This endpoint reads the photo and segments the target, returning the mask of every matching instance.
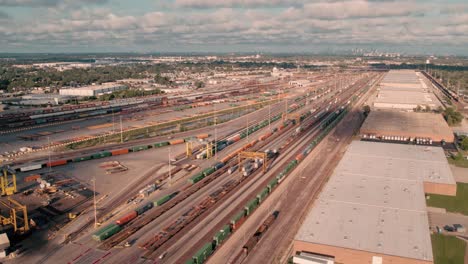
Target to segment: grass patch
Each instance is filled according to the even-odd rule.
[[[463,264],[464,261],[466,242],[457,238],[453,236],[447,236],[440,234],[432,234],[431,236],[433,252],[434,260],[434,264]]]
[[[449,163],[459,167],[468,168],[468,161],[467,159],[462,156],[464,155],[459,154],[458,155],[449,157],[448,160]]]
[[[427,205],[432,207],[445,208],[447,211],[461,213],[468,216],[468,183],[457,183],[457,196],[449,196],[433,194],[426,194],[430,197],[427,201]]]

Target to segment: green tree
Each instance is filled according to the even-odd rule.
[[[460,144],[460,147],[464,150],[468,150],[468,137],[464,136]]]
[[[455,111],[454,109],[449,107],[443,112],[444,117],[449,125],[452,126],[460,124],[463,119],[463,115],[459,112]]]

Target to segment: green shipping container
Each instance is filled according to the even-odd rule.
[[[262,202],[267,195],[268,197],[269,192],[269,188],[267,187],[265,187],[257,196],[257,200],[258,198],[259,202]]]
[[[272,179],[268,185],[269,189],[270,187],[270,193],[271,191],[278,183],[278,179],[276,178],[275,178],[273,179]]]
[[[123,229],[118,225],[113,224],[113,225],[100,234],[98,235],[93,235],[93,239],[97,241],[103,241],[117,233],[121,231]]]
[[[167,195],[153,202],[154,206],[159,206],[165,203],[171,199],[173,197],[172,194],[168,194],[170,195]]]
[[[236,224],[239,220],[245,216],[245,210],[243,209],[235,215],[231,220],[231,224]]]
[[[230,225],[224,225],[221,230],[217,232],[213,238],[216,244],[215,245],[217,246],[221,244],[230,234],[231,232]]]
[[[190,178],[188,181],[193,184],[201,180],[205,177],[203,173],[204,172],[201,172],[197,174]]]
[[[75,158],[74,157],[73,162],[79,162],[89,160],[93,159],[92,158],[92,156],[84,156],[82,157]]]
[[[245,205],[246,215],[250,215],[257,206],[258,206],[259,202],[257,198],[254,198],[254,199],[247,203],[246,207]]]
[[[184,263],[187,264],[196,264],[194,259],[192,258],[188,260]]]
[[[131,148],[132,152],[137,152],[142,150],[146,150],[150,148],[149,147],[148,145],[143,145],[145,146],[136,146]]]
[[[206,169],[203,171],[203,174],[205,177],[211,174],[215,171],[215,168],[211,167]]]
[[[157,148],[169,145],[169,142],[157,142],[159,143],[155,143],[153,146]]]
[[[213,250],[212,244],[211,242],[206,244],[196,253],[195,254],[193,258],[197,264],[201,264],[205,262],[208,257],[212,254]]]
[[[108,157],[112,156],[112,153],[107,151],[103,151],[105,152],[96,153],[91,155],[92,159],[97,159],[101,158]]]
[[[112,224],[108,225],[105,227],[99,230],[95,233],[94,232],[94,236],[98,236],[100,235],[110,228],[111,228],[116,224]]]

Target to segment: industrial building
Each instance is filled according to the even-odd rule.
[[[117,91],[124,90],[128,89],[128,87],[122,84],[116,83],[104,83],[100,85],[82,86],[84,87],[72,88],[64,88],[59,91],[60,95],[79,96],[97,96],[110,93]]]
[[[435,96],[428,88],[423,79],[424,78],[421,74],[414,71],[402,70],[398,71],[389,71],[379,85],[379,91],[373,105],[376,108],[383,108],[411,110],[419,106],[434,109],[438,108],[440,104]]]
[[[391,263],[433,263],[433,259],[429,226],[424,193],[434,193],[448,195],[456,195],[456,184],[441,147],[354,141],[336,168],[332,176],[304,221],[294,240],[293,249],[295,254],[293,263],[338,263],[355,264],[370,263],[374,264]]]
[[[407,112],[395,110],[383,110],[378,109],[371,111],[361,128],[360,133],[361,137],[367,139],[375,139],[401,141],[416,141],[417,138],[425,141],[428,143],[442,142],[453,143],[454,139],[454,135],[453,132],[446,122],[441,114],[431,113],[425,113]]]

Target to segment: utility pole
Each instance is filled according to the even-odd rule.
[[[171,165],[171,146],[169,146],[168,160],[169,168],[169,186],[172,186],[172,180]]]
[[[216,103],[213,104],[214,108],[213,116],[214,122],[214,136],[215,146],[214,144],[215,152],[215,159],[216,161],[218,157],[217,142],[218,144],[217,139],[217,117],[215,116],[216,108]]]
[[[121,139],[121,143],[123,143],[123,133],[122,120],[122,116],[120,116],[120,131]]]
[[[96,179],[94,175],[93,177],[93,193],[94,209],[94,227],[96,230],[97,226],[97,213],[96,196]]]
[[[268,119],[269,131],[271,131],[271,104],[269,104],[268,107],[269,112]]]
[[[112,125],[113,129],[112,130],[112,134],[116,133],[115,132],[115,120],[114,109],[112,109]]]
[[[51,137],[47,136],[48,142],[48,162],[49,172],[51,172],[51,153],[50,138]]]
[[[246,128],[247,126],[246,130],[247,128],[247,141],[249,144],[249,114],[247,114],[247,123]]]

